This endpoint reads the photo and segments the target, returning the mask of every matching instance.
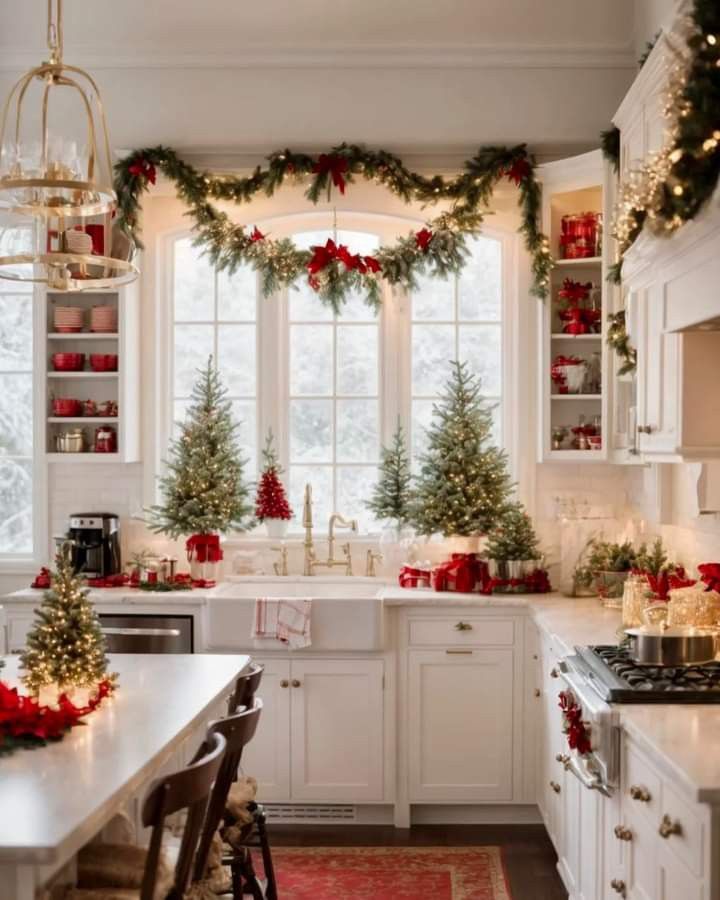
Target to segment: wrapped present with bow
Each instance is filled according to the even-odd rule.
[[[220,544],[220,538],[218,534],[196,534],[189,537],[186,542],[186,549],[189,562],[193,559],[200,563],[210,562],[214,563],[223,560],[223,554]]]
[[[482,587],[487,579],[487,564],[477,558],[476,554],[453,553],[450,560],[435,567],[432,571],[432,586],[435,591],[448,591],[466,593],[471,593]]]
[[[399,575],[399,585],[403,588],[425,588],[430,587],[431,579],[431,572],[429,568],[423,568],[406,564],[401,567]]]
[[[720,563],[706,563],[698,566],[698,570],[702,581],[706,586],[706,590],[712,590],[720,592]]]

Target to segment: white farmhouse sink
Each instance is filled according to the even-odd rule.
[[[381,593],[384,583],[377,579],[354,577],[293,576],[287,577],[265,576],[234,576],[216,588],[208,598],[208,637],[209,649],[258,650],[251,637],[256,599],[266,597],[308,597],[312,599],[311,627],[312,647],[307,649],[318,651],[381,650],[383,646],[383,607]]]

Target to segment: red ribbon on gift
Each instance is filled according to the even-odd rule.
[[[88,587],[99,588],[116,588],[125,586],[131,582],[130,576],[126,574],[116,574],[103,577],[88,578],[86,583]]]
[[[348,172],[349,165],[346,158],[333,154],[321,154],[313,168],[313,172],[322,175],[330,173],[333,185],[339,189],[344,196],[346,183],[344,175]]]
[[[220,537],[216,534],[196,534],[189,537],[186,542],[186,550],[189,561],[194,556],[197,562],[220,562],[223,558],[223,553],[220,544]]]
[[[435,591],[452,591],[466,593],[474,593],[477,583],[483,581],[481,564],[476,555],[472,554],[453,553],[450,560],[432,569],[432,585]]]

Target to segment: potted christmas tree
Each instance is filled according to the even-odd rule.
[[[149,509],[149,523],[152,530],[175,538],[187,536],[186,547],[193,577],[204,582],[213,582],[223,554],[220,547],[220,533],[246,530],[252,523],[252,508],[249,498],[250,490],[244,479],[244,460],[237,442],[237,425],[233,420],[226,390],[210,357],[193,388],[191,405],[179,437],[172,440],[166,475],[161,478],[162,502]]]
[[[263,453],[263,468],[257,490],[255,512],[257,520],[265,523],[268,535],[273,538],[283,538],[286,532],[287,525],[293,514],[292,510],[288,502],[284,486],[280,478],[283,471],[279,464],[275,448],[272,430],[269,429]]]
[[[538,540],[530,518],[521,503],[512,503],[507,508],[489,535],[487,553],[490,560],[494,561],[495,567],[494,575],[502,580],[521,579],[535,569],[540,568]]]
[[[412,530],[406,527],[411,519],[412,480],[404,430],[399,420],[390,446],[382,448],[378,479],[370,499],[365,505],[374,515],[376,519],[385,523],[380,540],[382,557],[390,571],[395,572],[404,561],[405,550],[401,544],[404,539],[410,537]]]
[[[36,621],[28,633],[26,648],[20,656],[20,663],[25,672],[22,680],[34,694],[40,695],[40,703],[53,705],[61,694],[66,693],[76,707],[84,708],[99,695],[107,693],[116,678],[109,673],[105,639],[92,603],[88,599],[88,591],[83,589],[82,581],[74,572],[69,556],[61,550],[57,558],[50,590],[46,591],[41,604],[35,612]]]
[[[429,536],[436,533],[455,538],[454,547],[471,553],[477,550],[478,536],[487,534],[495,525],[507,506],[512,484],[508,473],[505,453],[491,444],[492,414],[481,395],[479,381],[468,369],[466,363],[451,362],[451,375],[444,394],[433,410],[433,418],[428,431],[428,449],[420,459],[420,473],[417,479],[412,509],[412,521],[419,533]]]

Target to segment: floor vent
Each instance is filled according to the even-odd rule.
[[[281,804],[265,803],[263,805],[268,820],[279,823],[284,822],[331,823],[339,821],[355,821],[357,817],[356,808],[352,805],[329,804],[315,805]]]

